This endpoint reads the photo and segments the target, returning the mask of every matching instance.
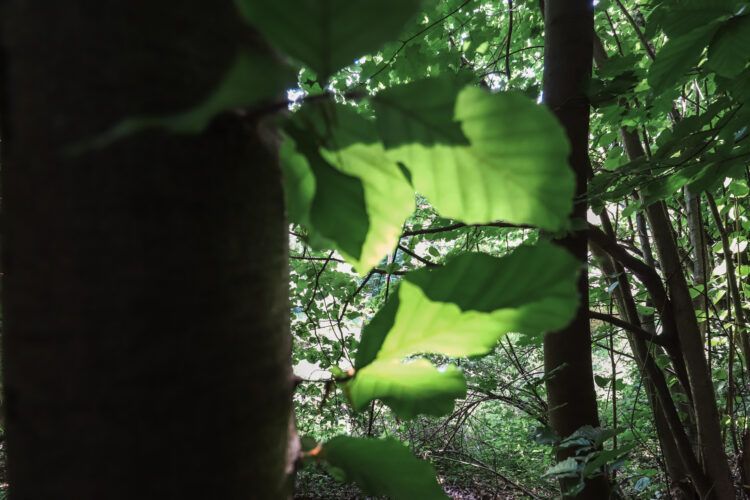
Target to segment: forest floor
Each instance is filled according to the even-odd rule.
[[[302,473],[298,478],[294,500],[374,500],[374,498],[363,494],[356,485],[349,483],[339,483],[326,474],[314,473]],[[451,500],[512,500],[533,498],[510,486],[505,487],[480,483],[470,485],[444,485],[444,490]],[[537,493],[537,498],[548,498],[545,493]]]

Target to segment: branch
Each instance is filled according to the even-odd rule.
[[[665,347],[667,346],[669,342],[657,335],[651,333],[638,326],[618,318],[612,315],[590,310],[589,313],[589,318],[597,319],[611,324],[626,330],[646,341]]]
[[[446,450],[435,455],[427,455],[426,458],[438,458],[485,470],[495,475],[503,480],[508,484],[532,498],[537,500],[541,500],[540,498],[530,491],[477,459],[471,456],[455,450]],[[454,453],[466,457],[472,461],[470,462],[444,456],[443,453]]]
[[[655,55],[651,47],[635,21],[626,8],[620,0],[615,0],[621,10],[634,30],[637,36],[643,45],[650,59],[653,60],[655,59]]]
[[[362,85],[379,74],[386,69],[395,58],[405,47],[409,43],[416,38],[452,16],[468,4],[472,0],[466,0],[452,11],[427,26],[405,40],[401,42],[401,45],[387,61],[383,65],[383,66],[367,77],[362,79]]]
[[[607,235],[600,229],[592,224],[589,224],[588,232],[589,240],[603,250],[613,258],[624,266],[632,271],[645,286],[660,309],[669,302],[667,295],[660,278],[655,269],[649,266],[639,259],[633,256],[617,243],[615,239]]]
[[[463,223],[457,223],[452,225],[436,228],[431,228],[409,231],[404,231],[400,237],[405,237],[426,234],[432,234],[451,231],[467,227],[492,227],[505,228],[528,229],[532,229],[534,226],[512,224],[504,222],[490,222],[492,223],[478,224],[472,224],[468,225]]]
[[[507,37],[506,52],[505,62],[506,70],[506,74],[508,81],[508,88],[510,85],[511,76],[510,61],[510,51],[511,43],[513,28],[513,0],[508,0],[509,10],[509,25]]]
[[[398,245],[398,249],[411,256],[419,261],[429,267],[436,267],[439,265],[425,258],[420,256],[414,252],[405,247],[401,245]]]
[[[293,260],[316,261],[325,261],[327,266],[327,262],[348,263],[341,259],[330,257],[332,258],[324,257],[310,257],[304,256],[290,255],[289,258]],[[383,269],[375,268],[370,271],[370,273],[377,274],[405,275],[409,271],[405,270],[397,270],[390,273]]]

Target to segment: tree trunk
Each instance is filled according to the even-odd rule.
[[[671,490],[678,499],[693,498],[696,492],[709,492],[710,485],[696,457],[685,429],[680,419],[664,375],[655,362],[654,358],[661,350],[626,331],[633,356],[644,379],[644,386],[653,415],[655,428],[668,474],[672,484]],[[598,259],[604,274],[611,277],[610,282],[620,282],[613,292],[619,312],[629,323],[638,325],[652,334],[656,334],[653,318],[649,317],[645,322],[640,319],[625,269],[596,245],[591,245],[592,252]],[[602,226],[609,235],[613,237],[613,229],[606,211],[601,214]]]
[[[701,293],[696,296],[693,300],[695,311],[701,311],[703,318],[699,325],[700,332],[704,343],[708,344],[707,331],[708,323],[706,315],[708,311],[707,300],[707,276],[711,273],[708,268],[705,232],[702,217],[700,198],[700,193],[694,193],[687,185],[684,190],[685,196],[686,211],[690,241],[692,246],[693,270],[693,285],[702,289]]]
[[[274,154],[262,145],[254,126],[229,115],[217,120],[205,134],[188,137],[146,132],[97,152],[71,158],[62,154],[66,146],[96,135],[126,116],[179,112],[199,102],[216,84],[233,59],[244,31],[231,2],[160,1],[50,2],[11,0],[4,6],[3,159],[3,359],[10,494],[15,499],[102,499],[283,498],[289,495],[285,471],[291,398],[288,327],[287,240],[282,188]]]
[[[588,157],[589,103],[586,92],[592,64],[593,7],[591,3],[583,0],[546,0],[545,5],[545,49],[544,94],[545,103],[555,114],[565,128],[572,147],[569,160],[577,179],[576,199],[585,194],[590,168]],[[557,242],[580,260],[584,269],[579,280],[580,305],[575,319],[566,329],[546,334],[544,341],[545,372],[558,371],[546,380],[551,425],[560,436],[567,436],[583,425],[599,426],[592,369],[590,332],[588,314],[588,275],[585,265],[587,258],[587,243],[586,232],[573,232]],[[606,476],[599,476],[587,481],[584,491],[576,498],[601,500],[609,497],[609,486]],[[586,219],[586,203],[580,201],[575,205],[573,217]],[[568,450],[558,455],[558,460],[564,459],[575,451]]]
[[[715,394],[704,353],[702,339],[685,278],[682,272],[671,225],[667,217],[666,208],[663,203],[655,203],[645,208],[651,226],[670,297],[673,303],[673,310],[683,356],[688,373],[704,467],[714,487],[709,498],[732,498],[735,494],[720,431],[720,423]]]

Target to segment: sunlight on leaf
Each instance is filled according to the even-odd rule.
[[[355,364],[357,371],[354,378],[347,386],[351,401],[358,407],[375,398],[380,398],[391,407],[412,415],[422,412],[435,414],[435,406],[430,400],[422,401],[407,398],[411,389],[404,388],[412,379],[399,376],[409,366],[399,362],[408,356],[423,353],[434,353],[455,357],[487,354],[509,331],[533,335],[565,327],[574,317],[578,301],[576,286],[579,264],[566,250],[545,242],[535,246],[521,247],[508,256],[497,258],[482,254],[463,254],[450,261],[442,268],[418,270],[407,274],[397,293],[365,328]],[[458,389],[454,386],[438,386],[434,391],[443,391],[446,398]],[[434,374],[419,383],[431,384],[438,379]],[[361,373],[366,382],[357,381]],[[431,392],[429,397],[437,397],[438,392]],[[429,375],[423,366],[421,371]]]
[[[422,97],[424,84],[419,82],[386,94],[383,100],[374,99],[381,112],[378,118],[386,144],[396,145],[387,152],[394,160],[404,163],[411,173],[415,189],[425,196],[442,215],[470,223],[480,223],[500,220],[521,224],[533,224],[546,229],[557,230],[567,227],[574,189],[574,176],[567,163],[569,146],[563,130],[554,117],[545,107],[537,105],[521,94],[513,93],[492,94],[474,87],[466,87],[456,96],[448,85],[433,87],[444,92],[427,100]],[[421,143],[408,143],[394,139],[389,131],[398,114],[403,125],[399,130],[410,134]],[[454,102],[455,106],[453,121],[449,120],[445,110],[446,103]],[[460,122],[462,134],[471,144],[462,144],[462,137],[456,133],[455,122]],[[436,117],[433,127],[424,126]]]
[[[304,145],[303,152],[307,158],[282,155],[289,180],[294,181],[305,172],[298,163],[304,162],[314,167],[317,188],[309,207],[311,213],[307,218],[297,213],[297,206],[304,205],[306,192],[299,193],[296,183],[288,187],[290,214],[295,214],[294,220],[324,235],[360,273],[366,273],[396,247],[405,219],[415,210],[414,191],[398,165],[386,155],[374,129],[374,123],[359,115],[353,108],[338,105],[329,107],[310,107],[300,112],[288,129]],[[345,189],[326,184],[321,174],[331,179],[343,176],[356,180],[358,188]],[[317,130],[320,136],[317,141],[326,146],[315,149],[317,142],[302,130]],[[341,173],[336,177],[329,169]],[[296,175],[291,169],[298,168]]]
[[[390,407],[399,418],[414,418],[420,413],[438,416],[450,413],[453,410],[455,399],[466,396],[466,383],[463,373],[451,364],[440,370],[426,360],[420,359],[407,362],[392,359],[377,361],[359,371],[346,390],[350,396],[352,405],[355,410],[362,410],[372,399],[380,399]]]

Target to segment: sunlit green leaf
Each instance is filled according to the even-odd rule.
[[[308,165],[315,179],[315,192],[311,201],[303,200],[297,203],[297,209],[303,209],[309,206],[309,213],[306,218],[304,213],[295,215],[298,221],[307,220],[313,246],[337,248],[341,253],[353,259],[359,259],[369,228],[369,220],[366,210],[364,189],[359,179],[341,172],[328,163],[320,154],[316,144],[305,130],[293,127],[286,129],[296,142],[300,157],[292,157],[291,162],[300,167]],[[293,167],[284,167],[288,172]],[[288,154],[286,164],[290,163]]]
[[[562,128],[547,109],[516,93],[491,94],[475,87],[467,87],[457,95],[453,119],[461,123],[461,130],[471,144],[460,144],[450,121],[446,119],[445,105],[452,97],[447,92],[434,100],[435,108],[425,107],[426,99],[418,97],[423,89],[420,82],[389,96],[388,101],[381,104],[381,108],[388,106],[391,110],[385,123],[380,123],[381,130],[396,119],[393,115],[400,114],[404,129],[410,129],[413,138],[425,142],[408,144],[389,139],[396,146],[388,150],[389,156],[405,164],[410,171],[415,189],[427,197],[441,215],[473,224],[498,220],[522,224],[534,224],[547,229],[556,230],[567,226],[574,189],[574,177],[567,163],[569,147]],[[424,126],[425,120],[434,114],[438,117],[437,126],[430,129]]]
[[[301,224],[305,226],[310,226],[309,216],[315,192],[315,178],[306,158],[297,152],[295,143],[290,137],[286,137],[280,149],[280,163],[284,177],[284,186],[287,211],[289,222]]]
[[[391,324],[374,319],[363,332],[363,341],[372,334],[378,337],[379,329],[388,328],[388,333],[376,355],[376,359],[401,359],[408,355],[425,352],[440,353],[452,356],[468,356],[487,353],[502,336],[511,331],[535,334],[564,327],[574,316],[577,302],[575,283],[579,267],[577,261],[564,250],[548,243],[541,243],[537,246],[521,247],[508,256],[497,258],[482,254],[466,254],[458,256],[441,268],[416,270],[406,276],[398,291],[399,306]],[[358,367],[366,366],[366,359],[358,360]]]
[[[463,373],[452,364],[440,369],[433,366],[429,361],[422,359],[405,362],[393,359],[373,362],[361,370],[346,387],[354,410],[362,410],[372,399],[380,399],[385,403],[401,418],[412,418],[421,413],[436,416],[447,414],[453,410],[455,399],[466,396],[466,383]]]
[[[369,228],[359,255],[351,255],[350,259],[356,270],[363,273],[368,271],[396,246],[404,221],[414,210],[415,206],[413,189],[397,164],[386,155],[383,146],[380,142],[368,142],[368,138],[376,136],[373,123],[358,115],[353,111],[344,107],[337,107],[338,122],[332,130],[333,143],[330,150],[322,149],[321,153],[328,162],[342,172],[360,179],[364,190],[364,200],[369,222]],[[349,145],[335,150],[337,137]],[[355,131],[362,131],[351,139],[344,136],[353,135]]]
[[[327,462],[339,471],[342,480],[356,482],[366,495],[383,496],[399,500],[440,500],[448,498],[437,482],[432,465],[425,461],[415,458],[409,449],[394,439],[373,439],[338,436],[323,445],[323,456]]]
[[[437,143],[468,145],[468,140],[462,132],[460,123],[456,121],[454,116],[459,88],[454,80],[449,78],[431,78],[418,81],[407,85],[395,86],[380,93],[373,99],[374,108],[377,114],[378,130],[386,147],[390,149],[407,144],[418,143],[426,147]]]
[[[574,316],[577,304],[576,280],[580,266],[574,258],[564,250],[549,243],[541,243],[537,246],[521,247],[508,256],[497,258],[482,254],[463,254],[437,269],[426,268],[407,274],[397,292],[365,328],[355,363],[356,373],[348,388],[350,398],[357,408],[374,398],[379,398],[404,415],[445,411],[449,401],[460,389],[449,369],[440,375],[429,364],[405,365],[400,362],[408,356],[421,353],[435,353],[454,357],[487,354],[506,333],[513,331],[534,335],[564,327]],[[438,375],[455,383],[438,384]],[[424,398],[408,397],[426,390]],[[419,376],[400,377],[410,371]]]
[[[398,165],[387,156],[375,131],[373,122],[361,116],[352,107],[336,106],[304,109],[289,128],[297,130],[296,136],[304,136],[299,140],[309,145],[306,154],[314,166],[319,165],[315,173],[317,190],[312,203],[310,221],[316,230],[333,242],[358,272],[365,273],[376,265],[396,246],[404,221],[414,210],[414,190]],[[319,175],[335,181],[337,185],[328,185]],[[325,167],[332,168],[344,176],[331,174]],[[317,131],[318,137],[313,137],[311,130]],[[324,145],[315,150],[315,143]],[[340,185],[345,181],[352,188]]]

